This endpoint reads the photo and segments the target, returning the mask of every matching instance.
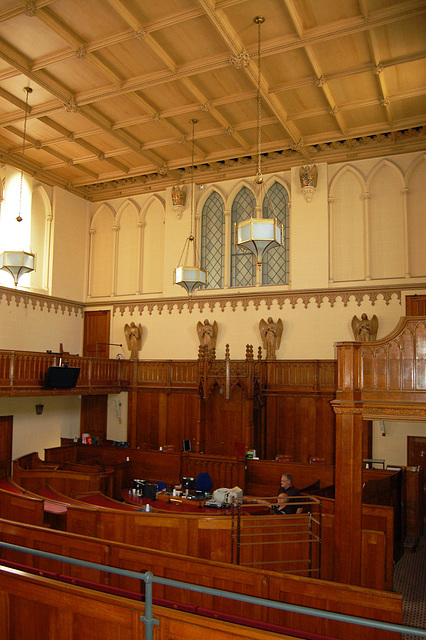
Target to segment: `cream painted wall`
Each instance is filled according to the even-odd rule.
[[[299,167],[293,167],[291,171],[290,248],[290,280],[292,289],[326,288],[329,282],[329,273],[328,269],[329,259],[328,204],[328,193],[327,164],[317,164],[318,174],[318,185],[311,202],[306,202],[300,188]]]
[[[408,462],[407,457],[407,436],[417,436],[426,437],[426,422],[413,422],[383,421],[385,429],[386,435],[383,435],[380,429],[381,421],[373,421],[373,440],[372,444],[373,458],[384,459],[386,465],[395,466],[406,466]]]
[[[73,312],[52,309],[49,311],[45,306],[41,309],[39,305],[34,308],[30,306],[26,306],[22,303],[18,305],[13,300],[9,305],[5,298],[0,298],[0,349],[39,351],[43,352],[47,350],[58,351],[61,342],[65,351],[75,354],[82,354],[83,326],[83,321],[81,312],[77,315]]]
[[[89,246],[89,204],[80,198],[62,189],[55,187],[53,195],[53,216],[54,232],[51,294],[55,296],[77,301],[83,301],[86,295],[88,254]]]
[[[61,437],[72,438],[80,433],[80,396],[47,396],[45,397],[17,398],[0,398],[0,416],[13,416],[13,442],[12,459],[34,451],[38,452],[40,457],[44,460],[44,449],[59,446]],[[44,404],[43,415],[36,415],[35,404]]]
[[[326,299],[320,307],[313,301],[308,304],[307,309],[300,300],[293,309],[288,301],[280,310],[275,302],[268,310],[263,302],[257,311],[251,303],[245,312],[241,306],[234,311],[229,306],[223,311],[216,307],[212,312],[207,307],[200,312],[197,308],[190,313],[186,306],[181,313],[175,309],[170,313],[164,310],[161,314],[155,309],[150,315],[147,310],[141,314],[136,310],[133,315],[116,313],[111,318],[112,335],[111,342],[123,343],[123,349],[116,348],[128,359],[129,355],[124,336],[124,325],[132,321],[142,325],[143,331],[140,359],[197,359],[199,343],[196,327],[198,322],[207,318],[210,322],[218,321],[218,335],[216,351],[218,358],[224,358],[226,343],[230,345],[231,358],[240,359],[245,357],[246,344],[252,344],[256,354],[261,342],[258,322],[271,316],[275,321],[279,318],[283,320],[284,328],[280,349],[277,353],[278,359],[314,359],[318,358],[331,359],[335,358],[334,342],[354,340],[350,322],[355,314],[359,317],[364,311],[369,316],[376,314],[379,320],[378,338],[383,338],[394,329],[403,313],[399,300],[393,298],[388,305],[381,299],[377,300],[374,306],[365,300],[359,307],[353,299],[346,305],[337,300],[333,308]]]

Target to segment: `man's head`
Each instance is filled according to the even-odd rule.
[[[287,494],[283,493],[280,493],[278,496],[277,500],[279,507],[280,508],[284,507],[288,502],[289,499],[288,498]]]
[[[282,487],[287,490],[291,485],[293,481],[292,475],[288,473],[284,473],[281,477],[281,487]]]

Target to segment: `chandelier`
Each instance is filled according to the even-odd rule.
[[[255,16],[254,21],[258,26],[258,72],[257,95],[258,123],[257,152],[257,173],[253,183],[256,202],[254,216],[244,221],[235,224],[234,231],[234,244],[247,250],[254,254],[259,271],[259,279],[263,255],[270,249],[283,245],[283,228],[274,217],[264,218],[262,214],[262,206],[273,214],[274,208],[265,191],[261,165],[261,42],[261,26],[266,19],[262,16]]]
[[[4,251],[0,256],[0,269],[4,270],[12,275],[16,287],[21,276],[34,270],[35,268],[35,254],[24,251]],[[22,159],[20,179],[19,198],[18,213],[16,220],[19,224],[23,219],[21,215],[24,172],[24,161],[26,142],[26,136],[28,112],[28,106],[29,96],[33,90],[29,87],[23,87],[26,94],[24,123],[23,134]]]
[[[174,283],[183,287],[191,298],[194,290],[199,286],[206,285],[208,276],[206,270],[201,267],[195,237],[193,233],[194,219],[194,153],[195,125],[199,120],[191,118],[190,123],[192,126],[192,141],[191,188],[190,234],[185,242],[178,266],[174,271]]]

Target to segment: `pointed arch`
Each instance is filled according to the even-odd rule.
[[[231,209],[234,201],[237,196],[245,186],[252,195],[254,199],[253,181],[246,179],[242,180],[238,181],[238,183],[232,188],[225,201],[225,205],[227,209]]]
[[[263,201],[263,218],[274,217],[283,229],[283,246],[277,247],[269,250],[264,256],[262,263],[262,285],[270,285],[287,284],[289,281],[289,193],[281,181],[275,179],[266,181],[265,190],[265,195]]]
[[[330,280],[337,282],[364,280],[368,275],[368,245],[366,236],[368,227],[368,216],[366,200],[366,178],[359,170],[351,165],[344,165],[336,174],[330,184],[329,228],[330,264]]]
[[[140,245],[141,249],[140,266],[140,293],[161,293],[164,285],[164,241],[165,219],[166,204],[164,199],[156,194],[153,194],[146,200],[141,208],[140,219]]]
[[[230,281],[231,287],[243,287],[255,285],[256,279],[256,266],[254,257],[251,253],[239,247],[234,244],[233,231],[235,225],[253,216],[255,209],[255,197],[250,186],[243,182],[238,191],[233,198],[231,210],[231,250]]]
[[[139,290],[139,278],[140,268],[135,267],[140,264],[140,206],[132,199],[128,197],[120,206],[116,215],[115,236],[114,274],[115,290],[116,295],[135,295]]]
[[[367,187],[367,179],[365,175],[360,171],[360,169],[350,164],[347,164],[340,168],[338,172],[334,175],[330,182],[329,187],[329,193],[331,197],[336,197],[336,187],[341,183],[343,178],[346,174],[351,174],[359,183],[361,191],[365,191]]]
[[[217,188],[212,188],[207,198],[204,199],[201,216],[201,265],[208,271],[208,283],[206,288],[211,289],[223,288],[224,284],[225,248],[225,204],[224,199]]]
[[[141,210],[140,206],[135,200],[131,198],[127,198],[119,207],[115,217],[118,226],[120,226],[122,217],[124,212],[129,209],[135,212],[139,218]]]
[[[89,270],[89,294],[93,297],[110,296],[114,290],[114,232],[116,213],[115,209],[108,203],[102,203],[96,210],[92,217],[90,229],[90,247]]]
[[[52,221],[53,223],[52,206],[51,201],[44,186],[40,182],[33,188],[31,207],[31,249],[36,255],[36,269],[31,275],[31,287],[35,289],[40,289],[46,291],[49,289],[53,244]]]
[[[116,215],[116,211],[112,205],[108,202],[102,202],[96,209],[93,213],[91,218],[90,231],[94,231],[98,222],[99,218],[104,215],[106,209],[112,216],[112,218],[115,222]]]
[[[369,200],[369,241],[371,249],[371,275],[373,279],[406,277],[407,273],[407,225],[404,198],[405,183],[401,169],[393,162],[388,159],[383,159],[372,168],[367,181]]]
[[[406,180],[407,234],[409,253],[409,272],[411,277],[422,277],[426,275],[426,228],[424,210],[424,186],[426,182],[426,159],[423,153],[410,165],[406,175]]]

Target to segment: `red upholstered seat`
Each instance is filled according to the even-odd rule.
[[[309,463],[312,464],[322,465],[326,465],[326,459],[322,457],[318,457],[314,456],[316,457],[310,457],[309,459]]]

